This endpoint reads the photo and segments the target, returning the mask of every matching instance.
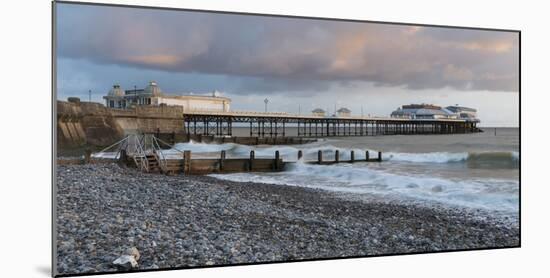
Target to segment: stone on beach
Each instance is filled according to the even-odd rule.
[[[129,270],[137,268],[139,266],[134,256],[128,255],[123,255],[119,257],[114,261],[113,260],[113,265],[114,265],[120,269],[123,270]]]
[[[136,261],[138,261],[140,258],[140,254],[137,248],[135,247],[130,247],[132,248],[127,248],[124,253],[124,255],[126,255],[133,256]]]

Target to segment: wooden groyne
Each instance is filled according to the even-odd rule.
[[[222,150],[218,157],[205,156],[196,158],[189,150],[180,151],[153,134],[142,134],[140,135],[129,135],[94,155],[90,150],[86,150],[85,155],[79,158],[70,158],[58,159],[57,164],[61,165],[112,162],[116,161],[123,165],[137,168],[144,172],[151,173],[159,173],[171,175],[176,174],[197,175],[216,173],[263,172],[271,172],[284,171],[288,164],[297,162],[309,164],[328,165],[340,163],[369,162],[382,162],[382,152],[377,152],[377,157],[371,157],[369,151],[365,151],[364,159],[356,159],[356,151],[350,150],[349,159],[343,160],[338,149],[331,152],[331,157],[324,157],[324,150],[318,150],[316,159],[306,158],[302,150],[298,150],[296,160],[284,161],[278,149],[272,157],[256,157],[255,151],[251,150],[248,157],[227,158],[226,151]],[[169,147],[170,153],[160,146]],[[111,152],[106,152],[113,149],[117,151]]]
[[[350,159],[344,160],[340,159],[340,154],[339,150],[334,150],[334,156],[331,160],[323,156],[323,151],[318,151],[316,160],[304,160],[302,150],[298,152],[297,161],[284,161],[279,151],[275,151],[274,156],[270,158],[263,157],[257,158],[253,149],[247,158],[226,158],[226,151],[221,151],[219,158],[197,158],[193,157],[191,151],[184,151],[180,159],[162,159],[160,155],[154,154],[147,155],[145,159],[148,165],[141,169],[147,169],[146,172],[170,174],[201,175],[215,173],[267,172],[275,172],[284,171],[288,165],[300,161],[307,164],[329,165],[341,163],[370,162],[382,162],[382,152],[377,152],[375,157],[371,157],[369,151],[365,151],[365,158],[356,160],[355,151],[350,151]],[[122,162],[127,165],[132,165],[136,161],[135,157],[128,156],[123,152],[119,159]],[[135,163],[138,167],[141,161]]]
[[[365,157],[357,160],[355,151],[350,151],[349,159],[343,160],[339,150],[333,150],[334,155],[328,156],[321,150],[318,151],[316,160],[304,160],[303,153],[300,149],[297,154],[297,160],[293,161],[284,161],[278,150],[275,152],[273,157],[257,157],[254,150],[250,151],[249,157],[245,158],[227,158],[225,150],[221,151],[219,157],[215,158],[194,157],[190,151],[183,151],[180,158],[165,158],[157,152],[153,152],[142,155],[128,155],[125,150],[121,150],[119,154],[113,158],[96,158],[92,157],[90,151],[82,158],[58,159],[58,165],[117,162],[123,165],[131,167],[136,167],[145,172],[154,173],[159,173],[171,175],[179,174],[190,175],[202,175],[214,173],[269,172],[277,172],[284,171],[288,165],[299,162],[308,164],[327,165],[342,163],[371,162],[382,162],[382,152],[376,152],[375,156],[371,156],[369,151],[365,151]]]

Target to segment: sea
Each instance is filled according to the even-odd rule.
[[[330,191],[378,197],[384,199],[413,201],[429,205],[434,204],[448,206],[454,206],[516,214],[519,208],[520,175],[519,128],[481,128],[485,131],[481,133],[445,135],[392,135],[378,136],[321,138],[318,142],[300,145],[269,145],[249,146],[230,143],[222,144],[211,144],[192,142],[174,145],[177,150],[191,150],[194,156],[217,156],[221,150],[225,150],[227,158],[248,157],[251,150],[255,151],[256,157],[273,157],[277,149],[285,161],[297,161],[289,165],[284,172],[259,173],[211,174],[214,178],[240,182],[253,182],[322,189]],[[334,160],[335,150],[339,150],[340,160],[350,159],[350,151],[354,151],[356,160],[364,159],[368,150],[371,158],[376,157],[378,151],[382,151],[382,163],[362,162],[327,165],[306,164],[302,162],[317,159],[317,153],[320,149],[323,153],[323,160]],[[299,150],[303,151],[304,157],[298,161],[297,156]],[[246,133],[246,128],[239,132]]]

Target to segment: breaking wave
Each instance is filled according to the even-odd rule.
[[[281,156],[288,161],[293,161],[297,160],[297,152],[302,149],[305,160],[315,160],[320,149],[323,153],[324,159],[329,160],[334,159],[335,150],[339,151],[341,161],[350,159],[350,153],[353,149],[355,153],[355,159],[359,160],[365,158],[365,152],[369,151],[370,158],[377,157],[377,151],[345,148],[341,148],[331,145],[312,144],[288,146],[283,145],[265,146],[250,146],[231,143],[217,144],[198,143],[192,141],[188,143],[179,143],[174,147],[181,151],[186,150],[190,150],[194,153],[199,153],[215,155],[224,149],[227,152],[229,157],[248,157],[251,150],[255,151],[256,157],[273,157],[276,150],[279,151]],[[392,152],[384,152],[382,158],[386,161],[413,163],[465,163],[469,166],[474,167],[489,168],[494,167],[515,168],[519,167],[519,153],[514,151],[496,151],[494,152],[438,152],[416,153]]]
[[[466,163],[470,166],[487,167],[496,167],[515,168],[519,166],[519,152],[462,152],[458,153],[444,152],[418,153],[394,153],[390,152],[383,155],[383,159],[390,161],[426,163]]]
[[[494,179],[451,179],[422,175],[411,175],[391,173],[374,169],[347,164],[326,166],[297,163],[282,173],[249,173],[227,174],[212,174],[216,178],[240,182],[248,182],[252,181],[262,183],[288,185],[322,189],[331,191],[351,193],[367,193],[400,198],[405,197],[418,200],[433,201],[454,205],[503,211],[516,211],[518,207],[518,198],[519,186],[518,181]]]

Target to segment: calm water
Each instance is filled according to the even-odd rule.
[[[226,150],[228,158],[235,157],[248,157],[250,150],[255,149],[257,157],[273,157],[275,150],[279,150],[285,161],[296,161],[298,150],[303,150],[305,160],[316,160],[318,150],[322,150],[324,160],[334,160],[334,150],[339,150],[341,159],[349,159],[350,151],[354,149],[357,160],[365,157],[365,150],[371,150],[371,157],[376,155],[375,151],[383,151],[383,163],[366,163],[342,164],[326,166],[297,163],[284,172],[276,173],[248,173],[213,175],[218,178],[236,181],[249,181],[318,188],[329,190],[359,194],[367,193],[394,198],[413,199],[420,202],[435,202],[453,206],[461,206],[514,213],[518,211],[519,193],[519,133],[517,128],[498,128],[495,135],[494,128],[486,128],[484,133],[453,135],[401,135],[370,137],[350,137],[321,139],[318,143],[289,146],[248,146],[233,144],[214,145],[195,143],[178,144],[176,148],[206,155],[219,155],[219,151]]]

